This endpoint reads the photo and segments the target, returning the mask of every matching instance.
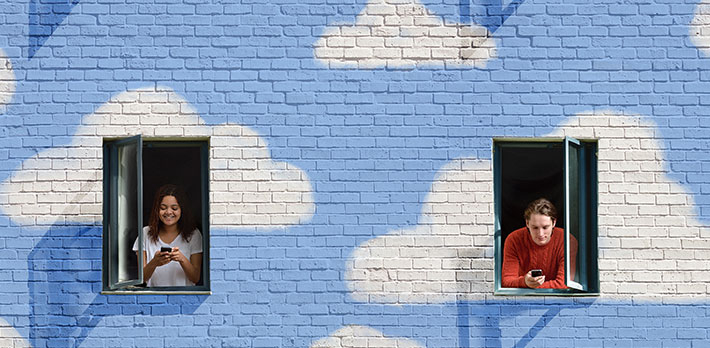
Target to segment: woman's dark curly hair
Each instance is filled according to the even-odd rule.
[[[168,184],[160,187],[156,192],[149,220],[149,228],[148,235],[154,243],[158,240],[159,231],[162,227],[163,224],[159,217],[160,213],[160,206],[162,201],[165,196],[171,196],[175,197],[180,207],[181,215],[177,226],[179,234],[185,241],[189,241],[196,226],[188,204],[188,200],[186,195],[182,189],[175,185]]]

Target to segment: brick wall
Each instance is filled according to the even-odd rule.
[[[184,347],[705,347],[710,339],[710,230],[708,106],[708,4],[674,1],[588,3],[529,0],[506,3],[418,0],[289,1],[83,0],[66,3],[0,0],[0,331],[0,346],[65,347],[159,346]],[[209,139],[211,295],[101,295],[103,140],[138,134],[148,139]],[[494,296],[494,210],[492,144],[498,138],[559,138],[565,136],[598,141],[600,295],[592,297]]]
[[[81,120],[81,125],[71,136],[72,142],[68,145],[49,148],[24,161],[20,170],[3,183],[0,193],[0,201],[8,214],[24,225],[63,225],[73,222],[93,224],[102,222],[103,178],[103,141],[140,134],[146,139],[209,139],[210,224],[214,226],[269,226],[277,228],[309,220],[314,210],[311,186],[306,174],[296,167],[287,163],[271,161],[265,141],[248,128],[232,125],[207,126],[188,103],[169,89],[159,87],[123,92]]]

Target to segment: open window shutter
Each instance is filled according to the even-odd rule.
[[[584,240],[586,211],[583,199],[583,180],[585,180],[583,154],[581,141],[567,136],[564,141],[564,193],[565,261],[565,283],[567,287],[583,291],[587,291],[584,279],[587,275],[579,271],[585,269],[580,261],[584,262],[586,256],[585,245],[581,245]],[[575,239],[576,243],[571,243]],[[577,248],[573,249],[575,244]]]
[[[116,289],[143,283],[143,255],[142,216],[143,212],[142,181],[142,137],[139,135],[117,141],[110,146],[110,164],[111,168],[110,187],[110,216],[108,245],[109,251],[108,267],[109,271],[109,288]],[[132,248],[137,237],[139,241],[138,259]]]

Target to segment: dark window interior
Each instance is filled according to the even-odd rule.
[[[201,211],[202,204],[201,179],[201,169],[200,146],[189,147],[185,146],[160,146],[160,144],[146,143],[143,149],[143,195],[145,202],[143,208],[144,213],[143,218],[144,224],[147,225],[150,217],[150,212],[155,194],[159,187],[166,184],[172,184],[182,187],[188,196],[190,208],[198,228],[203,231]]]
[[[182,187],[186,193],[190,209],[198,228],[204,236],[205,230],[202,225],[202,208],[201,149],[198,145],[176,145],[172,143],[166,145],[159,142],[144,142],[143,153],[143,195],[144,199],[143,212],[144,225],[148,224],[155,194],[159,187],[166,184],[172,184]],[[202,277],[196,285],[203,285]]]
[[[512,146],[500,146],[501,155],[501,172],[503,185],[501,187],[501,214],[500,218],[502,238],[503,240],[513,231],[525,226],[524,211],[529,203],[539,198],[546,198],[554,204],[558,214],[557,227],[564,228],[564,199],[563,170],[564,166],[563,159],[564,151],[561,143],[552,143],[526,147]]]

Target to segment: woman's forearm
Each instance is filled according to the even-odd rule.
[[[201,267],[201,254],[194,254],[190,256],[190,259],[185,258],[180,264],[187,278],[193,283],[197,283],[200,279]]]
[[[151,277],[157,267],[153,261],[152,259],[151,262],[145,263],[145,261],[144,260],[143,275],[143,281],[147,283],[147,282]]]

